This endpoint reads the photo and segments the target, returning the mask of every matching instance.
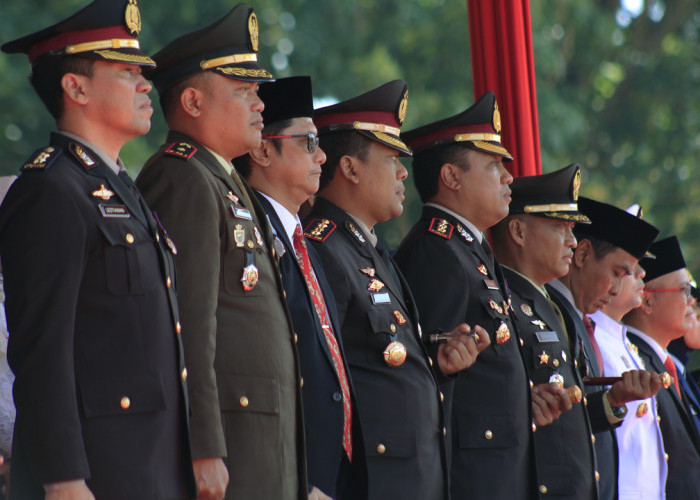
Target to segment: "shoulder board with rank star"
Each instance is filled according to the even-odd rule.
[[[454,230],[454,226],[446,220],[441,218],[432,218],[428,231],[432,233],[442,237],[446,239],[450,239]]]
[[[175,156],[184,159],[189,159],[197,152],[198,148],[188,143],[184,142],[174,142],[165,149],[164,153],[168,155]]]
[[[322,242],[326,240],[331,233],[335,230],[337,226],[334,222],[324,218],[315,218],[306,227],[304,235],[313,240]]]
[[[25,164],[21,168],[22,171],[31,170],[46,170],[60,155],[63,150],[49,146],[36,151]]]
[[[98,162],[79,144],[71,142],[68,149],[84,168],[88,170],[94,167]]]

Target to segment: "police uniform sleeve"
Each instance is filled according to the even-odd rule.
[[[79,413],[73,351],[77,304],[87,257],[88,239],[87,222],[70,193],[44,173],[30,173],[20,177],[6,199],[0,220],[0,251],[4,272],[8,329],[11,333],[7,358],[16,376],[14,391],[20,440],[23,444],[22,455],[28,460],[40,482],[47,483],[89,477],[90,473],[83,441]]]
[[[226,457],[227,453],[221,419],[217,383],[214,367],[217,325],[216,314],[219,289],[221,241],[220,230],[220,216],[215,188],[192,164],[176,158],[163,157],[155,164],[145,167],[136,183],[177,247],[176,262],[176,286],[186,363],[188,367],[188,389],[190,405],[190,436],[193,458]]]

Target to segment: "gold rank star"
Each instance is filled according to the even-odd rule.
[[[550,356],[544,351],[539,355],[540,363],[545,365],[548,364],[548,363]]]

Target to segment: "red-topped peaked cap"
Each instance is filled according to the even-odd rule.
[[[402,141],[400,128],[405,118],[408,99],[408,92],[406,83],[402,80],[394,80],[364,94],[336,104],[316,109],[313,118],[320,135],[344,131],[355,131],[371,139],[398,151],[403,157],[412,155],[411,149]]]
[[[118,62],[144,66],[155,66],[155,62],[140,50],[138,35],[141,30],[141,17],[137,0],[95,0],[75,14],[60,22],[42,30],[7,43],[2,46],[2,50],[7,53],[26,53],[32,65],[40,57],[46,55],[77,55],[83,57],[111,62]]]
[[[418,154],[439,146],[452,143],[461,143],[470,148],[490,154],[499,156],[506,160],[512,161],[513,157],[501,143],[501,119],[495,95],[491,92],[486,92],[476,103],[466,110],[456,115],[417,128],[403,133],[401,137]]]

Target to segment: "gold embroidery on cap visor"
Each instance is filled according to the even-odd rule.
[[[587,223],[591,222],[589,218],[583,214],[578,213],[578,203],[573,203],[571,204],[554,204],[532,205],[527,205],[523,207],[523,212],[527,214],[539,215],[551,218],[568,221]]]
[[[105,59],[127,63],[134,64],[155,66],[155,61],[146,56],[135,54],[131,54],[107,50],[102,50],[94,52]]]
[[[134,39],[108,39],[110,40],[105,40],[81,43],[82,44],[75,44],[66,46],[65,50],[66,54],[73,54],[104,49],[120,49],[125,48],[138,49],[140,48],[139,41]]]
[[[141,17],[139,9],[137,4],[137,0],[129,0],[124,14],[125,16],[125,24],[131,35],[135,36],[139,34],[142,26],[141,21]]]
[[[251,48],[254,52],[258,52],[259,40],[258,23],[256,14],[252,11],[248,20],[248,27],[250,39]]]
[[[200,61],[200,66],[202,70],[212,69],[219,66],[234,64],[238,64],[246,62],[257,62],[257,54],[250,53],[248,54],[235,54],[218,58]]]
[[[247,69],[243,68],[221,67],[216,67],[212,69],[221,73],[228,76],[232,76],[252,78],[256,78],[273,79],[273,75],[266,70],[262,69]]]

